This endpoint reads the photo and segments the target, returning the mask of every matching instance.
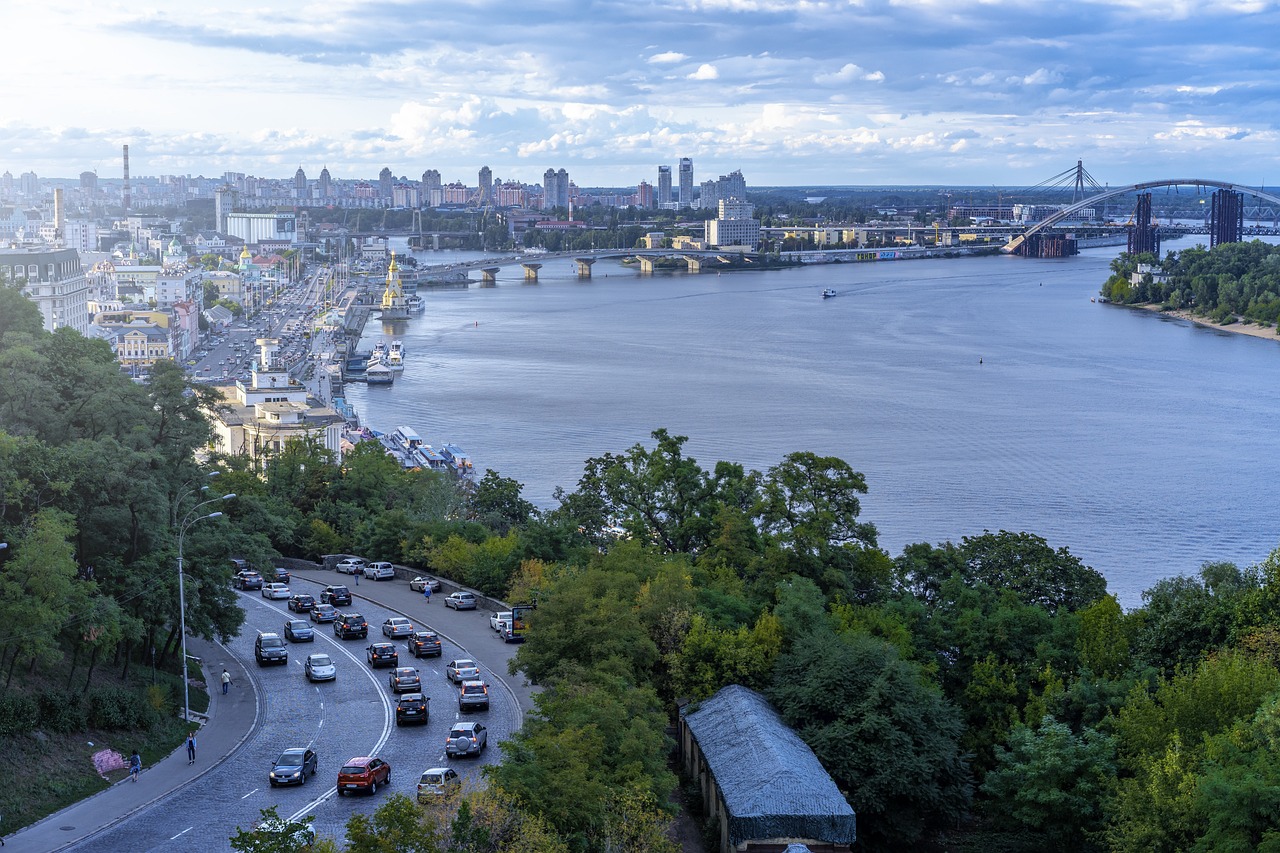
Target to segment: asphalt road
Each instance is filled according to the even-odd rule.
[[[249,827],[259,818],[259,810],[275,804],[282,816],[298,819],[314,814],[317,833],[342,837],[346,820],[354,813],[374,811],[390,791],[414,797],[419,774],[428,767],[451,765],[463,775],[466,785],[478,784],[481,766],[502,759],[498,744],[519,726],[531,692],[521,680],[506,676],[506,661],[516,649],[502,642],[489,627],[487,611],[453,612],[438,601],[429,605],[402,580],[379,582],[365,580],[357,588],[352,577],[319,570],[294,575],[293,590],[316,593],[325,583],[346,582],[357,596],[353,605],[371,625],[368,640],[337,640],[328,624],[318,626],[314,643],[290,643],[288,665],[259,667],[253,657],[253,643],[258,630],[282,632],[285,619],[294,618],[283,600],[267,601],[256,592],[239,592],[247,617],[242,633],[226,646],[250,674],[257,699],[257,722],[243,745],[219,766],[143,811],[68,849],[106,853],[122,851],[224,851],[237,827]],[[371,670],[365,662],[366,645],[383,639],[380,628],[384,619],[401,614],[442,634],[443,657],[414,660],[400,639],[400,665],[419,668],[425,694],[431,698],[428,724],[396,727],[387,668]],[[347,758],[360,755],[380,755],[392,765],[391,783],[374,795],[335,796],[336,771]],[[455,690],[444,674],[444,664],[455,657],[469,657],[479,662],[483,679],[491,684],[489,711],[459,713]],[[319,753],[319,773],[304,786],[271,789],[266,778],[274,759],[285,748],[308,745]],[[489,747],[479,759],[447,759],[444,754],[444,734],[457,719],[475,719],[489,727]],[[310,685],[303,674],[302,661],[312,651],[327,651],[339,666],[336,681]]]

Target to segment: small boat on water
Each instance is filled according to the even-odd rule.
[[[419,314],[425,312],[425,302],[422,297],[415,294],[406,297],[405,301],[407,311],[412,314]]]
[[[832,289],[828,288],[822,291],[822,298],[824,299],[831,298],[837,295],[836,291]]]
[[[387,364],[394,370],[399,370],[404,368],[404,348],[401,341],[397,340],[391,343],[386,358]]]

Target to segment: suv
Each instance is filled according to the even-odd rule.
[[[460,711],[475,709],[482,710],[489,710],[489,698],[486,684],[479,680],[468,680],[462,682],[459,693],[458,704]]]
[[[286,643],[280,635],[272,632],[260,632],[255,641],[255,658],[260,666],[264,666],[268,663],[288,664],[288,653]]]
[[[429,718],[429,699],[420,692],[402,694],[397,698],[396,713],[396,722],[398,726],[406,723],[417,722],[426,723]]]
[[[339,573],[354,574],[363,569],[366,563],[362,558],[346,558],[338,562],[335,566],[335,570]]]
[[[415,658],[426,656],[434,656],[438,657],[442,655],[442,647],[438,635],[433,631],[421,630],[411,634],[407,642],[408,649]]]
[[[320,593],[320,602],[337,606],[340,605],[350,605],[352,601],[350,590],[344,585],[329,585]]]
[[[340,612],[333,621],[333,628],[335,636],[341,639],[358,638],[363,639],[367,637],[368,631],[367,621],[358,613],[350,612]]]
[[[375,562],[363,567],[363,576],[368,579],[379,580],[390,580],[395,578],[395,571],[392,563],[386,562]]]
[[[390,666],[394,667],[398,665],[398,652],[394,644],[387,642],[379,642],[367,646],[367,662],[372,669],[381,666]]]
[[[316,602],[312,595],[302,593],[291,595],[287,605],[289,610],[298,613],[305,613],[309,612]]]
[[[438,767],[428,769],[423,772],[417,786],[417,801],[421,804],[429,804],[461,787],[461,779],[457,773],[450,768],[442,768]]]
[[[374,757],[354,757],[344,764],[339,771],[336,788],[339,796],[354,790],[367,790],[372,794],[376,793],[379,784],[389,784],[391,766],[384,760]]]
[[[446,738],[446,756],[474,755],[479,756],[484,750],[487,745],[487,731],[484,725],[476,722],[455,722],[451,728]]]
[[[263,583],[263,579],[259,573],[253,570],[245,570],[236,574],[233,579],[233,586],[243,590],[258,590],[262,589]]]
[[[472,610],[476,609],[477,605],[477,601],[474,593],[464,592],[453,592],[445,598],[445,602],[446,607],[451,607],[456,610],[461,610],[465,609]]]

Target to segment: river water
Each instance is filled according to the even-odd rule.
[[[1257,562],[1280,542],[1280,481],[1269,465],[1280,405],[1271,383],[1280,373],[1280,343],[1199,328],[1152,314],[1092,302],[1119,248],[1106,248],[1055,261],[997,257],[833,265],[762,273],[641,275],[615,262],[598,262],[591,280],[579,282],[568,260],[548,261],[537,284],[524,284],[521,267],[502,269],[496,286],[421,291],[428,308],[405,331],[406,370],[392,387],[347,386],[347,394],[364,423],[383,431],[410,424],[431,444],[459,443],[477,464],[523,483],[525,498],[550,508],[556,486],[573,491],[587,457],[625,450],[660,427],[689,438],[684,450],[709,471],[720,458],[764,471],[795,450],[841,457],[867,477],[862,519],[874,523],[891,555],[913,542],[939,542],[1001,529],[1032,532],[1066,548],[1103,573],[1126,607],[1139,605],[1141,592],[1162,577],[1196,571],[1204,561]],[[418,253],[421,263],[445,263],[463,254]],[[371,322],[364,349],[382,332]]]

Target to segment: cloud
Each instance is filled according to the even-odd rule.
[[[714,80],[719,77],[719,73],[715,65],[704,63],[698,69],[687,76],[687,79],[696,80]]]
[[[814,75],[813,79],[816,84],[834,84],[851,82],[859,80],[871,82],[883,82],[886,76],[880,71],[869,72],[854,63],[846,63],[838,71],[827,73],[821,73]]]
[[[667,51],[650,56],[648,62],[652,64],[671,64],[681,62],[689,58],[686,54],[674,51]]]

